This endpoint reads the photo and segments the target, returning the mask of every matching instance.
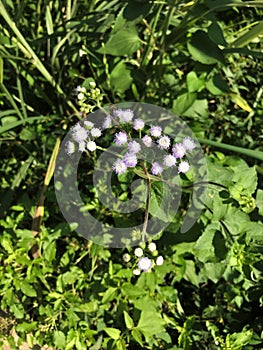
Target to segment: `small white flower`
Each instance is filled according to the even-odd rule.
[[[75,150],[75,146],[73,142],[69,141],[67,141],[66,145],[65,143],[66,153],[69,155],[73,154]]]
[[[183,139],[183,144],[186,149],[187,150],[192,151],[196,146],[195,142],[189,137],[187,137]]]
[[[95,88],[96,87],[96,83],[92,81],[90,83],[89,81],[89,85],[91,88]]]
[[[161,256],[158,256],[156,260],[156,264],[157,266],[161,266],[163,264],[164,260],[165,259]]]
[[[84,124],[87,128],[93,128],[94,124],[93,122],[86,120],[85,119]]]
[[[100,137],[102,134],[101,130],[98,128],[93,128],[90,130],[90,134],[94,137]]]
[[[92,152],[96,150],[96,146],[97,147],[95,142],[93,141],[88,141],[87,144],[87,149]]]
[[[128,148],[131,153],[138,153],[141,149],[141,147],[139,143],[135,141],[132,141],[128,143]]]
[[[112,123],[111,117],[108,115],[109,116],[105,116],[107,117],[105,118],[103,123],[102,126],[103,129],[107,129],[111,127]]]
[[[169,154],[170,155],[166,155],[164,158],[163,162],[165,166],[170,167],[174,166],[176,163],[176,159],[173,155]]]
[[[152,261],[147,257],[144,257],[140,258],[140,259],[138,263],[138,268],[143,271],[148,272],[152,266]]]
[[[141,271],[138,269],[134,269],[133,272],[133,274],[138,276],[139,274],[140,276]]]
[[[77,96],[78,100],[83,100],[85,96],[81,91],[80,94],[79,92]]]
[[[118,159],[114,164],[112,168],[113,168],[113,169],[116,173],[117,174],[121,174],[125,173],[127,169],[127,165],[120,159]]]
[[[123,259],[125,262],[129,262],[131,258],[130,254],[126,253],[124,254],[123,255]]]
[[[84,152],[86,144],[85,145],[85,141],[83,141],[79,143],[79,151]]]
[[[138,247],[138,249],[137,247],[134,251],[135,256],[140,257],[144,256],[143,255],[143,250],[142,249]]]
[[[163,136],[159,138],[157,142],[160,148],[166,150],[164,149],[168,149],[170,146],[170,138],[167,136]]]
[[[189,171],[190,167],[189,163],[187,161],[183,161],[179,164],[178,168],[178,172],[181,173],[185,173]]]
[[[86,140],[86,139],[88,135],[88,134],[85,128],[81,127],[78,123],[73,129],[73,133],[72,136],[75,141],[79,143]]]
[[[153,242],[152,242],[148,245],[148,249],[152,252],[154,252],[156,249],[156,244]]]

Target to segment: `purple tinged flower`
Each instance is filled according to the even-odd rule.
[[[170,155],[166,155],[163,160],[164,165],[168,167],[171,167],[175,165],[176,163],[176,159],[173,155],[169,154]]]
[[[189,163],[186,161],[182,161],[178,166],[178,173],[185,173],[189,171],[190,167]]]
[[[143,120],[138,118],[139,119],[135,119],[133,123],[133,128],[136,130],[142,130],[144,128],[145,124]]]
[[[186,149],[184,145],[182,143],[178,143],[173,146],[172,150],[174,157],[179,158],[180,158],[180,159],[184,157],[186,153]]]
[[[135,167],[138,161],[136,155],[133,153],[126,153],[123,158],[123,160],[124,164],[128,167]]]
[[[120,122],[122,122],[126,123],[131,122],[132,119],[134,115],[133,111],[130,109],[125,110],[119,109],[117,109],[114,113],[115,115],[119,117]]]
[[[102,129],[106,129],[110,128],[112,124],[112,120],[109,114],[104,120],[103,124],[102,125]]]
[[[162,128],[159,126],[153,126],[150,128],[150,132],[151,136],[156,137],[160,137],[162,132]]]
[[[150,136],[146,135],[142,138],[142,140],[143,142],[146,147],[151,147],[153,144],[152,138]]]
[[[170,138],[167,136],[163,136],[159,138],[157,142],[159,147],[164,150],[169,148],[170,146]]]
[[[163,170],[162,166],[157,162],[155,162],[152,164],[151,171],[153,175],[156,175],[161,174]]]
[[[113,168],[113,169],[116,173],[117,174],[122,174],[126,172],[127,168],[126,164],[120,159],[119,159],[114,163]]]
[[[143,271],[147,272],[151,269],[152,265],[152,261],[147,257],[144,257],[140,258],[137,265],[140,270]]]
[[[94,137],[100,137],[102,134],[101,130],[98,128],[93,128],[90,130],[90,134]]]
[[[183,139],[183,144],[186,150],[191,151],[196,147],[196,145],[194,141],[189,137],[187,137]]]
[[[133,142],[128,143],[128,148],[131,153],[136,153],[134,154],[138,153],[141,149],[141,147],[139,143],[135,141],[131,141]]]
[[[67,154],[69,155],[73,154],[75,150],[75,146],[73,142],[69,141],[67,141],[65,145],[65,149]]]
[[[73,127],[73,132],[72,136],[75,141],[79,143],[86,140],[86,139],[88,135],[88,134],[85,128],[80,126],[80,124],[78,124]]]
[[[115,134],[115,138],[114,140],[117,146],[123,145],[123,144],[127,143],[128,139],[127,134],[124,132],[119,132]]]
[[[95,142],[93,141],[88,141],[86,146],[88,150],[92,152],[96,150],[96,146],[97,147]]]

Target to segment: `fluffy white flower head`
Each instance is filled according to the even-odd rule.
[[[138,263],[138,268],[143,271],[148,272],[152,266],[152,261],[147,257],[144,257],[140,258],[140,259]]]
[[[96,150],[96,146],[97,147],[95,142],[93,141],[88,141],[87,144],[87,149],[92,152]]]

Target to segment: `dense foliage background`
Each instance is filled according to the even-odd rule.
[[[30,346],[47,344],[55,349],[119,349],[263,349],[263,223],[263,165],[262,32],[262,1],[197,0],[193,1],[103,0],[32,1],[0,0],[0,118],[1,195],[0,220],[0,340],[9,343],[14,350],[25,339]],[[205,208],[195,226],[183,236],[179,231],[187,201],[183,202],[178,215],[156,242],[159,252],[164,258],[164,264],[138,276],[133,275],[132,268],[122,260],[123,253],[128,252],[133,256],[133,249],[107,249],[82,238],[65,221],[57,205],[52,178],[54,162],[60,139],[81,116],[80,107],[84,115],[97,106],[134,100],[166,107],[186,121],[204,146],[211,184]],[[90,89],[86,106],[79,106],[75,92],[78,85],[89,87],[92,80],[97,86]],[[12,332],[15,328],[20,343],[15,344]]]

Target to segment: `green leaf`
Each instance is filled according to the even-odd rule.
[[[216,283],[219,281],[223,274],[226,268],[226,267],[225,263],[218,263],[206,262],[202,270],[202,273],[209,279],[214,283]]]
[[[102,299],[102,304],[106,303],[114,299],[116,295],[117,288],[115,287],[109,287],[105,292]]]
[[[192,71],[188,73],[186,78],[188,90],[191,94],[191,92],[196,92],[201,91],[204,87],[204,80],[199,79],[194,71]]]
[[[149,213],[154,217],[156,217],[161,220],[165,222],[171,222],[176,214],[176,207],[175,200],[173,196],[175,189],[171,190],[167,184],[160,182],[153,182],[151,186],[150,193],[149,209]]]
[[[172,109],[175,114],[180,115],[184,114],[184,112],[188,110],[193,104],[196,99],[196,93],[187,92],[180,95],[174,100]]]
[[[248,103],[243,97],[238,94],[234,93],[230,93],[229,95],[231,99],[232,102],[236,104],[241,108],[249,113],[252,112],[252,108],[250,107]]]
[[[20,139],[24,141],[27,141],[34,140],[36,137],[37,136],[34,130],[29,129],[25,128],[23,128],[20,134]]]
[[[115,56],[122,56],[126,55],[130,56],[139,49],[141,45],[141,41],[138,35],[137,31],[135,27],[128,27],[130,28],[125,28],[117,32],[112,34],[109,39],[106,43],[104,47],[99,50],[98,51],[98,52]]]
[[[133,80],[131,76],[131,72],[127,69],[126,64],[122,61],[120,61],[114,68],[111,73],[110,76],[110,84],[114,91],[121,93],[125,92],[130,86]]]
[[[207,226],[202,234],[198,239],[193,249],[196,256],[201,262],[205,263],[207,262],[215,259],[215,254],[213,242],[214,236],[219,227],[219,223],[213,223]]]
[[[133,285],[129,283],[124,283],[121,288],[121,290],[124,295],[125,296],[132,297],[136,297],[141,296],[145,294],[145,290]]]
[[[230,89],[226,81],[222,79],[220,75],[218,74],[216,74],[207,82],[206,87],[210,93],[211,92],[214,95],[221,95],[230,92]]]
[[[51,242],[47,245],[45,247],[44,251],[44,255],[45,259],[49,262],[51,262],[55,259],[56,253],[56,243],[57,242],[53,241]]]
[[[16,327],[16,329],[17,331],[26,333],[31,331],[35,329],[37,329],[37,322],[33,322],[29,323],[27,322],[23,322],[19,324]]]
[[[263,240],[263,224],[260,222],[248,222],[243,224],[243,228],[242,232],[246,233],[246,237],[251,241],[258,241],[262,242]]]
[[[130,329],[134,328],[134,324],[133,320],[125,310],[124,311],[124,317],[125,323],[127,328]]]
[[[144,335],[147,338],[151,337],[155,334],[159,333],[165,330],[164,327],[164,321],[158,311],[148,311],[147,309],[147,305],[145,305],[145,310],[142,310],[138,324],[136,328],[140,330]]]
[[[222,52],[215,43],[211,40],[206,32],[199,30],[192,35],[191,40],[188,44],[187,43],[188,49],[194,60],[195,60],[201,63],[206,64],[225,63],[225,61],[224,56]]]
[[[29,297],[36,297],[37,295],[36,291],[35,290],[28,282],[24,280],[25,281],[20,281],[20,288],[23,293]]]
[[[227,43],[224,37],[223,31],[218,23],[219,22],[213,22],[208,28],[208,35],[211,40],[218,45],[227,46]]]
[[[132,333],[133,338],[139,343],[142,348],[143,346],[142,335],[140,331],[139,330],[135,328],[136,329],[133,329],[131,333]]]
[[[107,328],[104,329],[107,334],[113,339],[116,340],[120,338],[121,331],[119,329],[107,327]]]
[[[258,188],[256,195],[256,205],[258,209],[258,213],[263,216],[263,190],[259,189]]]

